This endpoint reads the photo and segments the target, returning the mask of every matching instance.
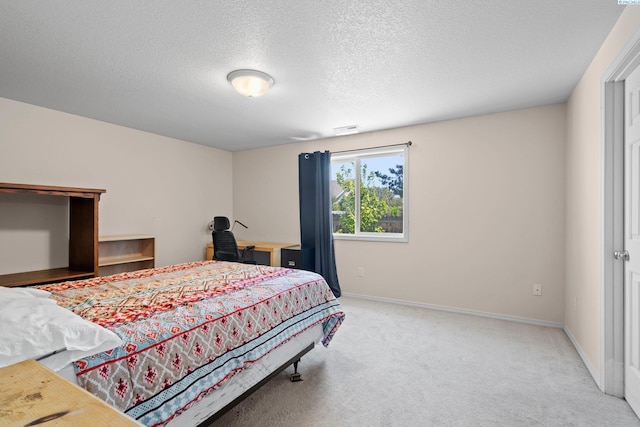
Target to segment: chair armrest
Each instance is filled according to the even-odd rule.
[[[248,260],[246,259],[247,255],[251,255],[253,250],[255,249],[255,245],[249,245],[245,247],[244,247],[241,253],[241,259],[243,263],[249,263],[254,264],[257,262],[253,260]]]

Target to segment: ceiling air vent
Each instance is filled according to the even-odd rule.
[[[341,136],[346,135],[355,134],[359,132],[359,126],[355,125],[351,125],[347,126],[335,128],[334,129],[335,135],[337,136]]]

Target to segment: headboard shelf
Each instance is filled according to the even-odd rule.
[[[5,183],[0,183],[0,193],[26,193],[65,197],[69,197],[69,266],[67,267],[0,275],[0,286],[10,287],[34,285],[60,281],[94,277],[98,275],[98,208],[100,195],[107,191],[103,189],[97,189]]]
[[[80,271],[67,268],[57,268],[55,269],[51,269],[11,274],[0,275],[0,286],[10,287],[25,286],[49,283],[60,281],[84,279],[94,277],[94,273],[91,271]]]

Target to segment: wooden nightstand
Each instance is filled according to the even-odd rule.
[[[0,369],[0,426],[18,426],[37,425],[47,421],[46,425],[83,426],[141,426],[143,425],[107,404],[92,394],[59,376],[54,372],[35,361],[29,360]]]

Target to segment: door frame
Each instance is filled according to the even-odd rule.
[[[601,292],[601,357],[599,387],[607,394],[624,398],[624,262],[615,260],[613,256],[614,251],[624,249],[624,80],[636,67],[640,66],[640,29],[629,40],[604,72],[601,80],[602,96],[602,201]]]

